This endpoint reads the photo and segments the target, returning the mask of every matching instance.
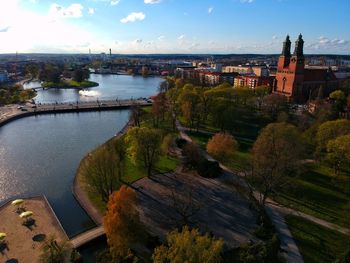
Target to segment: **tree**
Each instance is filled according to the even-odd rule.
[[[36,78],[37,77],[39,73],[39,69],[37,65],[35,64],[28,64],[30,65],[26,66],[25,70],[27,74],[30,74],[32,78]]]
[[[150,178],[152,172],[159,157],[160,153],[160,147],[162,140],[162,135],[158,130],[145,127],[135,127],[130,129],[126,136],[130,146],[129,151],[135,163],[140,162],[147,170],[147,174]]]
[[[266,96],[270,93],[270,87],[266,86],[262,85],[264,86],[257,86],[254,91],[255,93],[256,98],[258,106],[258,108],[260,111],[265,97]]]
[[[223,249],[223,241],[219,239],[219,240],[209,236],[208,234],[201,235],[198,229],[194,229],[190,230],[187,226],[183,227],[181,233],[176,230],[169,233],[167,237],[167,245],[162,245],[156,248],[152,257],[154,263],[163,263],[167,262],[172,263],[178,263],[182,262],[193,263],[215,263],[222,262],[221,254]]]
[[[142,242],[145,233],[139,218],[139,214],[137,208],[137,197],[135,191],[131,188],[124,185],[118,191],[111,194],[107,206],[107,212],[103,219],[103,223],[105,230],[111,256],[118,262],[130,255],[130,250],[133,245],[138,242]]]
[[[273,123],[266,126],[261,132],[253,146],[253,170],[252,174],[253,178],[260,186],[260,193],[258,201],[260,205],[264,205],[267,197],[274,191],[288,182],[288,176],[295,172],[299,165],[301,156],[300,155],[302,151],[301,142],[301,137],[296,127],[290,124],[284,123]]]
[[[283,111],[288,112],[288,103],[286,97],[281,95],[275,94],[272,94],[265,96],[263,101],[262,108],[263,112],[272,120],[276,120],[279,112]]]
[[[119,188],[121,184],[120,178],[124,171],[120,170],[123,166],[119,164],[120,161],[115,153],[105,148],[97,150],[91,154],[88,155],[87,159],[82,162],[83,168],[82,170],[84,178],[88,184],[92,191],[100,195],[101,200],[106,203],[108,201],[109,195]]]
[[[330,140],[334,139],[339,136],[349,134],[350,132],[350,121],[348,120],[342,119],[338,119],[340,120],[328,121],[320,125],[317,131],[316,138],[318,150],[320,152],[324,152],[326,149],[327,144]]]
[[[78,82],[80,83],[81,82],[89,78],[89,72],[88,70],[79,68],[80,69],[76,69],[73,74],[73,79]]]
[[[331,100],[332,99],[334,101],[333,106],[334,111],[338,114],[344,111],[344,108],[346,104],[346,97],[343,91],[339,90],[335,90],[337,91],[333,91],[329,96]]]
[[[43,243],[42,250],[40,257],[40,262],[43,263],[59,263],[68,262],[69,257],[70,247],[68,243],[64,241],[58,243],[54,237],[50,237]]]
[[[139,104],[135,103],[133,103],[130,108],[130,119],[132,122],[134,126],[140,126],[140,119],[142,114],[142,110]]]
[[[193,218],[200,210],[202,206],[199,202],[195,200],[194,196],[194,192],[192,187],[183,187],[182,189],[178,189],[174,188],[174,192],[173,190],[171,196],[172,203],[172,207],[176,215],[173,219],[177,227],[182,227],[190,224],[193,225],[194,223]]]
[[[238,147],[238,144],[234,137],[228,133],[224,132],[222,133],[217,133],[208,141],[207,146],[207,152],[212,155],[214,157],[222,160],[223,159],[232,157]]]
[[[158,127],[159,123],[160,120],[164,121],[165,117],[165,113],[167,112],[167,99],[165,93],[160,93],[154,98],[152,106],[152,114],[154,127]]]
[[[334,169],[334,173],[336,177],[338,175],[340,170],[342,169],[344,164],[346,164],[350,163],[350,134],[340,136],[333,140],[330,140],[327,144],[327,153],[326,158],[332,165]]]

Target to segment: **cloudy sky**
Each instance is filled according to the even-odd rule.
[[[184,0],[10,0],[0,0],[0,53],[29,52],[54,53],[88,53],[90,48],[93,53],[108,52],[109,47],[115,53],[280,53],[285,35],[289,33],[293,42],[301,32],[304,36],[306,53],[323,53],[350,54],[350,0]]]

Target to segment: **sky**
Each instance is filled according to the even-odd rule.
[[[92,53],[109,52],[110,47],[115,54],[189,53],[194,54],[202,53],[223,54],[238,53],[256,53],[263,54],[280,53],[284,39],[289,34],[293,45],[299,34],[302,33],[305,43],[304,53],[312,54],[350,54],[350,0],[344,0],[54,0],[0,0],[0,53],[82,53],[88,53],[90,48]]]

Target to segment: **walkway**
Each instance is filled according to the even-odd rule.
[[[105,234],[105,232],[103,226],[99,226],[99,227],[94,228],[76,236],[70,240],[70,242],[73,248],[77,248],[99,237]]]

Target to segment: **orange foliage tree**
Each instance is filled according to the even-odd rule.
[[[223,132],[221,133],[217,133],[208,141],[207,146],[207,152],[213,156],[214,157],[220,159],[231,157],[237,149],[238,148],[238,144],[234,137],[228,133]]]
[[[111,194],[107,206],[107,211],[103,221],[111,256],[118,261],[122,260],[129,256],[130,256],[131,246],[137,242],[143,241],[144,231],[139,218],[139,214],[136,208],[137,200],[135,191],[129,187],[123,185],[118,191]]]

